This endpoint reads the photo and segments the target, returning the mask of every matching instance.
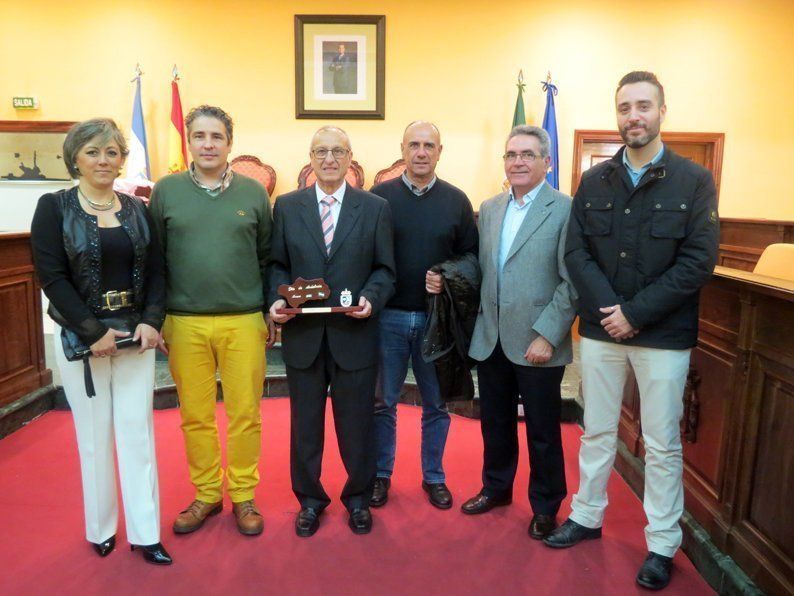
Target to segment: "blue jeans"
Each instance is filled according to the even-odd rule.
[[[420,393],[422,404],[422,423],[421,456],[423,480],[429,484],[445,483],[442,461],[451,418],[441,397],[434,364],[424,362],[421,353],[423,334],[427,317],[424,312],[418,311],[413,312],[386,308],[379,316],[380,340],[380,366],[374,418],[376,443],[377,477],[390,478],[393,471],[396,447],[396,428],[397,418],[396,407],[407,373],[409,358]]]

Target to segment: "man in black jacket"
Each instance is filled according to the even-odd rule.
[[[395,274],[391,216],[386,200],[348,185],[344,179],[353,158],[349,138],[343,130],[328,125],[315,132],[310,149],[311,164],[318,181],[315,185],[280,196],[275,205],[270,299],[272,320],[282,325],[283,354],[290,393],[291,427],[291,476],[293,490],[302,507],[296,519],[296,534],[307,538],[318,530],[320,515],[331,501],[320,480],[324,442],[326,399],[330,392],[339,449],[348,477],[340,497],[349,512],[349,528],[358,535],[370,532],[372,523],[369,504],[376,473],[373,422],[374,397],[377,374],[378,316],[393,293]],[[359,305],[363,310],[348,313],[292,315],[277,312],[287,304],[277,293],[279,285],[292,283],[299,277],[310,279],[323,278],[330,288],[332,296],[316,306],[348,306],[343,300]]]
[[[639,572],[637,582],[646,588],[661,589],[669,582],[672,558],[682,542],[678,522],[683,512],[682,457],[679,424],[691,349],[697,342],[699,289],[709,280],[716,261],[719,236],[715,186],[710,172],[665,148],[659,133],[666,111],[663,87],[651,72],[631,72],[621,79],[616,94],[617,123],[626,146],[611,159],[585,172],[575,197],[567,235],[566,263],[579,297],[582,381],[585,404],[585,430],[580,451],[580,487],[573,499],[571,517],[544,541],[549,547],[566,548],[588,538],[599,538],[607,501],[606,488],[615,454],[622,393],[630,363],[640,388],[642,428],[646,451],[644,506],[648,521],[645,531],[649,553]]]

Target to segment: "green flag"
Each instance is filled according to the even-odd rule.
[[[518,88],[518,93],[514,113],[512,124],[511,128],[520,125],[526,124],[525,110],[524,107],[523,92],[526,86],[523,82],[523,73],[521,70],[519,73],[517,86]]]

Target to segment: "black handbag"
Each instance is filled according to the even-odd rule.
[[[82,360],[84,364],[84,369],[86,392],[89,398],[96,396],[89,360],[92,354],[90,347],[77,333],[66,327],[61,328],[61,337],[64,354],[67,360],[71,362]],[[133,340],[133,334],[142,317],[136,311],[99,318],[107,327],[120,331],[129,332],[129,336],[116,338],[115,342],[117,349],[125,348],[140,345],[140,340]]]

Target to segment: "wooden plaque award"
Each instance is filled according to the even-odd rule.
[[[325,300],[331,296],[330,288],[322,278],[307,280],[299,277],[291,284],[283,284],[278,287],[278,294],[287,301],[289,308],[282,308],[277,310],[277,314],[316,314],[358,312],[364,309],[360,306],[352,306],[352,293],[346,289],[340,293],[340,306],[312,307],[302,307],[304,303],[315,300]]]

